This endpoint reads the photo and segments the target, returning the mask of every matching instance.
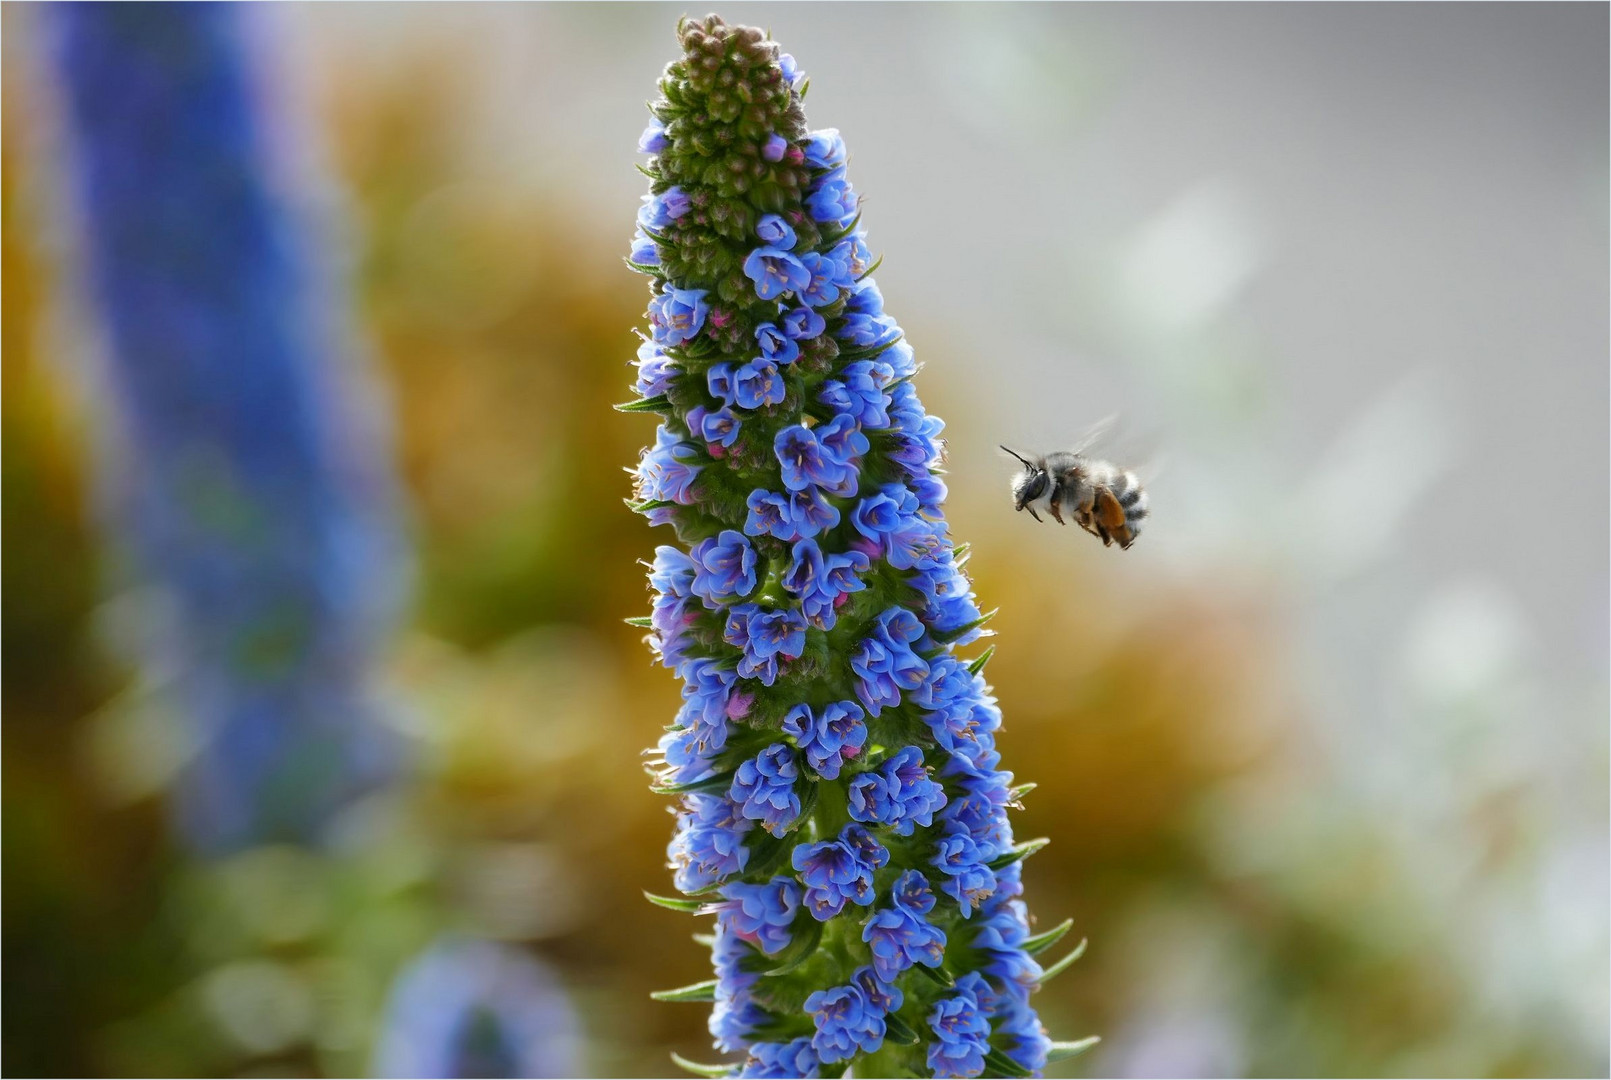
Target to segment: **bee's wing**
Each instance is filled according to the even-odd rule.
[[[1111,414],[1093,424],[1068,452],[1078,455],[1083,454],[1111,434],[1119,419],[1118,414]]]

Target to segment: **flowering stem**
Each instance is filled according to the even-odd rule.
[[[650,647],[684,681],[684,705],[656,751],[656,787],[681,799],[677,831],[669,850],[676,886],[714,916],[715,982],[661,995],[667,1000],[711,1000],[715,1047],[743,1058],[720,1071],[745,1076],[1026,1076],[1040,1070],[1053,1046],[1028,1001],[1044,975],[1031,954],[1020,862],[1039,845],[1014,845],[1006,811],[1019,796],[993,745],[1001,715],[980,672],[988,652],[968,664],[953,651],[982,637],[984,622],[944,520],[939,420],[927,415],[913,388],[914,352],[883,306],[838,131],[806,131],[799,71],[760,31],[709,18],[678,25],[683,55],[668,67],[639,149],[653,157],[629,265],[652,279],[648,338],[638,352],[635,411],[655,411],[663,420],[636,471],[635,509],[675,531],[680,546],[659,546],[651,571]]]

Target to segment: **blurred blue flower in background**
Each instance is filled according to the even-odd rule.
[[[384,1077],[518,1077],[541,1078],[580,1075],[578,1023],[562,987],[542,964],[525,952],[509,945],[448,937],[435,944],[406,968],[393,988],[387,1008],[383,1034],[375,1052],[374,1075]]]
[[[105,486],[143,572],[172,599],[177,615],[174,638],[149,643],[174,667],[198,748],[176,791],[180,829],[201,850],[219,852],[270,840],[314,841],[339,807],[397,774],[402,758],[366,685],[365,670],[397,608],[402,557],[392,482],[343,382],[350,343],[340,315],[340,290],[325,279],[307,223],[275,184],[287,163],[275,158],[253,89],[239,7],[203,5],[70,5],[54,10],[86,276],[103,325],[116,441]]]

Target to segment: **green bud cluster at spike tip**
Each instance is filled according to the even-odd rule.
[[[714,980],[655,995],[665,1000],[714,1003],[709,1028],[730,1065],[682,1065],[713,1076],[1027,1076],[1091,1043],[1051,1043],[1030,1004],[1032,992],[1073,957],[1044,970],[1034,957],[1061,939],[1068,924],[1031,937],[1020,877],[1022,858],[1040,845],[1014,843],[1006,810],[1020,798],[993,745],[1001,715],[980,673],[989,652],[968,663],[953,652],[981,637],[982,616],[944,520],[938,420],[926,414],[911,383],[917,365],[898,325],[884,312],[837,130],[807,131],[801,103],[808,81],[762,32],[711,17],[678,25],[683,56],[667,66],[640,145],[649,179],[628,264],[652,279],[651,335],[638,352],[637,399],[620,409],[657,413],[663,420],[637,468],[633,508],[675,531],[680,546],[659,546],[650,572],[654,614],[640,620],[659,659],[683,680],[684,705],[655,752],[656,789],[679,799],[677,832],[668,850],[677,888],[692,899],[653,898],[664,906],[714,916]]]

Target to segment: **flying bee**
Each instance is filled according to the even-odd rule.
[[[1116,542],[1126,550],[1139,535],[1148,513],[1148,497],[1134,473],[1083,453],[1093,439],[1092,435],[1074,450],[1029,458],[1004,446],[1000,447],[1025,466],[1011,481],[1016,511],[1028,510],[1037,521],[1042,520],[1037,511],[1046,511],[1060,524],[1065,524],[1065,514],[1082,528],[1101,539],[1106,546]]]

